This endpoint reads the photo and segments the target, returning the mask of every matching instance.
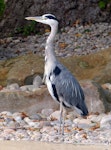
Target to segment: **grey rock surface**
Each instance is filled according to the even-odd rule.
[[[30,0],[26,1],[22,0],[16,1],[18,0],[11,0],[9,1],[8,2],[7,0],[5,13],[1,22],[0,23],[0,31],[2,32],[1,36],[5,36],[5,34],[8,34],[16,32],[17,29],[19,29],[27,24],[24,18],[27,16],[32,16],[41,15],[47,13],[51,13],[57,16],[57,17],[60,21],[60,23],[62,27],[70,25],[74,25],[77,22],[83,23],[83,24],[92,22],[93,23],[107,21],[105,22],[109,22],[111,21],[111,17],[110,12],[111,3],[108,3],[105,8],[106,9],[100,9],[98,2],[100,1],[96,0],[52,0],[51,1],[45,0]],[[38,31],[40,25],[37,25],[36,31],[37,30]]]
[[[30,85],[26,88],[32,87],[29,89],[22,89],[23,87],[21,86],[18,90],[16,89],[9,89],[3,88],[0,92],[0,112],[4,111],[17,112],[25,112],[32,115],[36,113],[37,112],[41,112],[42,110],[42,114],[48,116],[51,114],[53,109],[56,110],[58,109],[59,111],[59,104],[52,99],[46,87],[44,86],[42,86],[38,88],[35,90],[33,90],[32,85]],[[109,102],[107,98],[107,94],[104,90],[99,84],[94,82],[90,80],[86,80],[80,82],[85,94],[85,98],[86,104],[88,108],[89,113],[102,113],[109,112],[111,109],[111,102]],[[72,110],[69,111],[74,111],[74,115],[77,116],[77,115],[76,111]],[[108,95],[110,94],[111,96],[111,93],[108,93]],[[51,109],[50,111],[48,110]]]

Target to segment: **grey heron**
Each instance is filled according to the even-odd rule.
[[[49,25],[51,27],[51,31],[47,39],[45,49],[45,61],[44,74],[45,82],[47,86],[49,92],[53,99],[60,103],[60,129],[58,130],[61,130],[61,124],[63,124],[62,129],[62,133],[64,133],[64,108],[68,108],[75,109],[81,116],[85,116],[88,114],[88,110],[86,106],[85,101],[84,93],[79,83],[67,68],[58,61],[55,55],[54,46],[54,39],[58,30],[58,21],[54,15],[50,14],[44,14],[46,15],[31,17],[26,17],[25,19],[29,20],[33,20],[41,23]]]

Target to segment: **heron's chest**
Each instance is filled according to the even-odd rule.
[[[45,74],[49,76],[51,72],[53,72],[54,67],[55,69],[55,64],[49,61],[46,61],[45,63],[45,67],[44,68]]]
[[[46,63],[45,66],[45,75],[47,80],[53,83],[55,79],[56,79],[60,76],[62,71],[60,67],[59,69],[59,66],[56,64]]]
[[[60,75],[61,71],[61,69],[56,65],[48,64],[50,65],[46,64],[45,65],[45,80],[48,90],[50,94],[53,98],[54,99],[58,101],[59,101],[56,89],[56,85],[55,87],[57,77]]]

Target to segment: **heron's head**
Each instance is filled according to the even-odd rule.
[[[33,20],[37,22],[38,22],[49,25],[50,26],[58,25],[58,21],[54,15],[50,14],[44,14],[46,15],[32,17],[26,17],[25,19],[29,20]]]

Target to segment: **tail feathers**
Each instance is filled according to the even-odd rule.
[[[77,112],[82,116],[87,116],[88,114],[88,110],[85,103],[82,103],[82,105],[77,105],[76,108]]]

